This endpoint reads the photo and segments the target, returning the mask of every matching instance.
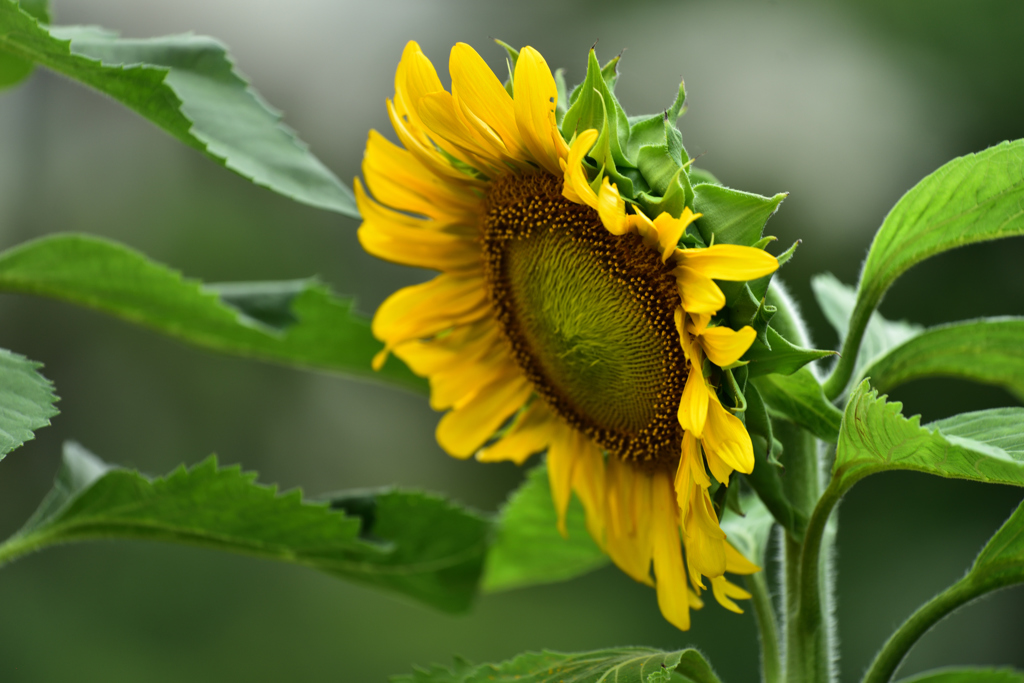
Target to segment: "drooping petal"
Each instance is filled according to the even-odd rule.
[[[653,495],[652,526],[653,559],[659,608],[666,619],[681,630],[688,630],[690,625],[690,600],[679,534],[678,512],[671,484],[665,472],[656,472],[653,477],[652,491]]]
[[[444,450],[454,457],[467,458],[474,454],[480,446],[498,430],[508,417],[519,410],[533,391],[532,385],[517,371],[512,371],[480,389],[472,399],[444,415],[437,426],[436,435],[438,442]]]
[[[734,470],[749,474],[754,468],[754,457],[752,444],[749,434],[741,421],[724,408],[715,395],[711,395],[706,425],[702,438],[704,449],[709,455],[713,454]]]
[[[720,367],[726,367],[738,361],[750,347],[756,337],[756,331],[751,326],[746,326],[737,331],[724,326],[717,326],[703,331],[698,338],[700,344],[708,358],[711,362]]]
[[[700,488],[695,492],[684,520],[683,530],[687,553],[687,561],[691,570],[691,581],[695,573],[711,578],[722,575],[726,570],[725,534],[721,529],[711,501],[708,489]],[[693,582],[703,587],[702,583],[697,580]]]
[[[751,598],[751,594],[745,590],[728,581],[724,576],[719,576],[711,579],[712,589],[716,600],[725,608],[733,612],[742,614],[743,611],[731,598],[742,599],[747,599]]]
[[[727,542],[725,547],[726,557],[726,571],[730,573],[745,575],[754,574],[762,569],[751,562],[745,557],[729,543]]]
[[[658,248],[664,262],[675,253],[679,241],[688,226],[702,214],[693,214],[689,207],[685,207],[679,218],[675,218],[666,212],[664,212],[654,219],[653,223],[657,230],[658,236]]]
[[[561,535],[567,539],[566,515],[571,497],[571,488],[574,469],[579,451],[576,447],[580,436],[577,431],[564,423],[559,423],[553,434],[548,451],[547,463],[550,485],[553,499],[558,517],[558,528]]]
[[[573,202],[586,205],[596,209],[598,205],[598,198],[588,181],[586,172],[582,164],[584,158],[596,142],[598,135],[598,131],[591,129],[578,133],[570,148],[568,158],[563,164],[564,177],[563,196]]]
[[[699,440],[689,431],[684,431],[681,446],[681,455],[674,483],[679,510],[689,510],[695,486],[706,488],[711,484],[704,469]]]
[[[618,567],[636,581],[651,586],[655,585],[650,576],[652,549],[650,540],[651,500],[651,478],[646,473],[638,472],[629,464],[611,456],[607,461],[607,505],[605,519],[607,552]]]
[[[680,265],[692,269],[707,278],[730,281],[748,281],[774,272],[778,267],[777,259],[763,250],[745,246],[728,244],[720,244],[702,249],[687,249],[679,250],[676,255]]]
[[[580,449],[573,472],[573,487],[585,510],[588,530],[593,539],[602,549],[606,548],[604,515],[605,507],[605,483],[606,479],[604,458],[599,446],[591,440],[582,435],[578,441]]]
[[[672,270],[672,274],[676,277],[683,308],[689,313],[702,314],[715,314],[724,307],[726,302],[725,295],[714,281],[697,270],[684,266],[680,266]]]
[[[625,213],[625,201],[621,198],[616,185],[610,183],[609,179],[605,177],[599,191],[596,209],[603,225],[612,235],[622,235],[628,232],[630,228],[630,223]]]
[[[523,142],[534,160],[553,175],[560,175],[559,155],[554,143],[552,131],[561,138],[554,120],[557,97],[557,88],[549,67],[543,58],[534,48],[527,46],[520,51],[514,74],[514,107],[516,123]]]

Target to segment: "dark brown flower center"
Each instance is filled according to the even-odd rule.
[[[488,194],[483,239],[489,295],[514,357],[541,396],[572,425],[621,458],[652,464],[678,462],[681,433],[676,414],[686,375],[686,365],[672,317],[680,302],[672,270],[636,235],[613,236],[603,227],[596,211],[563,198],[561,180],[547,173],[528,175],[507,175],[494,182]]]

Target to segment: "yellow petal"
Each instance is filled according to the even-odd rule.
[[[361,245],[370,253],[380,258],[405,265],[443,270],[480,269],[482,258],[479,245],[474,238],[453,232],[432,229],[433,221],[420,219],[385,208],[368,197],[360,181],[356,179],[354,183],[356,203],[363,221],[357,233]]]
[[[712,316],[706,313],[693,313],[689,315],[689,321],[686,328],[691,332],[692,335],[697,336],[703,333],[710,321]]]
[[[456,148],[463,154],[472,159],[472,165],[488,175],[496,175],[500,173],[501,156],[479,136],[477,132],[469,127],[457,111],[454,99],[449,93],[443,91],[426,94],[417,101],[417,112],[439,145],[443,141]]]
[[[578,441],[580,449],[573,472],[573,487],[585,510],[588,531],[594,540],[603,550],[606,546],[604,513],[605,509],[605,463],[600,447],[583,434]]]
[[[424,130],[417,131],[408,119],[400,115],[395,105],[390,99],[386,103],[389,117],[402,145],[435,175],[443,177],[449,182],[453,182],[467,186],[483,186],[484,182],[478,178],[472,177],[462,170],[455,168],[447,157],[439,151]],[[468,158],[460,154],[456,155],[456,149],[449,145],[445,152],[469,164]]]
[[[524,144],[534,160],[553,175],[560,175],[558,152],[555,147],[552,129],[561,138],[554,121],[557,96],[557,88],[550,70],[542,56],[533,47],[524,47],[520,52],[515,68],[514,81],[514,107],[516,123]]]
[[[762,569],[751,562],[745,557],[729,543],[727,542],[725,547],[726,557],[726,571],[732,573],[744,575],[754,574]]]
[[[430,407],[438,411],[453,407],[457,408],[473,397],[485,386],[501,377],[515,374],[517,366],[508,355],[507,349],[503,343],[497,343],[483,349],[475,354],[463,353],[446,368],[430,377]]]
[[[405,341],[409,339],[426,338],[456,324],[464,315],[478,310],[487,311],[486,294],[482,276],[478,275],[460,276],[442,274],[427,282],[398,290],[382,303],[375,315],[372,324],[374,336],[383,341]]]
[[[679,266],[671,272],[676,277],[683,308],[689,313],[700,314],[715,314],[724,307],[726,302],[724,294],[713,280],[694,269],[684,266]]]
[[[686,541],[687,558],[692,574],[698,573],[711,578],[722,575],[726,570],[725,533],[721,530],[707,489],[702,488],[697,490],[691,500],[691,505],[685,520],[683,533]],[[695,581],[699,585],[703,585]]]
[[[679,264],[694,270],[705,277],[714,279],[732,281],[749,281],[774,272],[778,267],[778,262],[775,257],[762,250],[751,247],[728,244],[721,244],[702,249],[681,249],[676,254]]]
[[[723,407],[716,396],[712,395],[702,441],[706,453],[713,454],[723,460],[725,464],[735,470],[749,474],[754,468],[754,457],[751,439],[742,422]]]
[[[664,263],[675,252],[679,241],[686,229],[700,214],[694,214],[689,207],[685,207],[679,218],[675,218],[666,212],[659,215],[653,222],[658,234],[658,247]]]
[[[709,449],[705,454],[708,468],[715,480],[728,487],[730,478],[733,472],[733,468],[725,463],[715,452]]]
[[[557,419],[540,400],[535,400],[524,412],[506,435],[494,444],[479,451],[476,455],[476,459],[482,462],[490,462],[511,461],[521,466],[529,457],[546,449],[553,438],[553,420]]]
[[[708,358],[716,365],[720,367],[726,367],[739,360],[750,347],[756,337],[756,332],[752,327],[746,326],[737,332],[725,326],[718,326],[703,331],[699,338],[699,342]]]
[[[688,510],[694,493],[694,487],[707,488],[711,483],[704,469],[702,456],[699,441],[691,432],[687,431],[683,434],[681,449],[681,456],[674,483],[677,499],[677,504],[680,510]]]
[[[499,329],[497,323],[492,319],[485,318],[471,324],[459,326],[428,339],[417,339],[395,346],[394,353],[407,364],[413,372],[421,376],[428,376],[445,370],[461,362],[461,358],[467,355],[478,356],[494,345],[499,340]]]
[[[466,458],[474,454],[479,447],[498,430],[508,417],[517,411],[526,401],[532,392],[532,386],[517,369],[508,375],[501,377],[480,389],[477,395],[463,405],[445,414],[439,422],[436,432],[438,442],[444,450],[454,457]]]
[[[616,185],[610,183],[609,179],[605,177],[599,191],[596,209],[603,225],[612,235],[622,235],[629,231],[630,225],[625,213],[625,201],[621,198]]]
[[[678,528],[678,514],[672,488],[667,476],[662,472],[656,472],[654,476],[652,491],[654,495],[652,521],[653,557],[658,603],[663,616],[671,623],[681,630],[688,630],[690,625],[690,600]]]
[[[525,152],[517,127],[513,100],[499,80],[476,51],[466,43],[458,43],[451,49],[449,65],[452,81],[452,96],[473,114],[472,122],[478,121],[495,133],[506,150],[515,158],[521,160],[525,158]]]
[[[553,500],[558,518],[558,528],[560,533],[564,538],[568,537],[565,519],[570,500],[573,470],[577,461],[579,433],[573,428],[561,422],[553,431],[552,438],[548,451],[547,462],[550,486]]]
[[[596,209],[598,205],[598,197],[589,184],[586,172],[582,164],[584,158],[593,146],[598,136],[598,131],[590,129],[578,134],[570,148],[568,158],[564,163],[564,173],[563,196],[573,202],[586,205]]]
[[[606,463],[608,480],[607,487],[606,532],[607,552],[618,567],[636,581],[653,587],[654,583],[650,577],[650,566],[652,554],[650,539],[651,499],[651,477],[645,473],[636,471],[631,465],[611,456]]]
[[[730,598],[743,599],[747,599],[751,598],[751,594],[745,590],[731,583],[723,576],[719,576],[711,579],[713,593],[716,599],[722,606],[731,611],[737,613],[743,613],[743,610]]]

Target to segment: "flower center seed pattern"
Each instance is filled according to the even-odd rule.
[[[488,293],[513,357],[542,397],[568,422],[618,457],[652,466],[676,467],[682,435],[676,413],[688,371],[672,316],[681,303],[671,268],[635,234],[616,236],[608,232],[593,209],[564,199],[561,179],[545,173],[506,176],[494,181],[487,197],[483,245]]]

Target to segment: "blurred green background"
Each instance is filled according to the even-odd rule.
[[[892,204],[919,179],[950,158],[1024,135],[1024,3],[1006,2],[605,2],[523,1],[178,0],[172,4],[116,0],[55,0],[56,22],[100,24],[134,38],[195,30],[224,40],[247,75],[330,167],[347,182],[357,174],[368,128],[390,132],[384,105],[404,42],[415,38],[443,73],[452,43],[471,42],[500,73],[504,54],[489,39],[533,45],[577,82],[594,41],[603,60],[626,48],[618,93],[628,113],[648,113],[665,108],[685,75],[691,110],[680,122],[688,152],[730,186],[766,194],[792,192],[767,230],[786,246],[799,237],[804,244],[781,275],[800,299],[819,346],[837,343],[810,296],[809,276],[826,270],[853,284],[873,233]],[[98,543],[58,548],[17,562],[0,572],[0,681],[382,681],[416,663],[447,662],[454,653],[476,660],[504,659],[526,649],[578,650],[629,644],[702,648],[727,682],[758,680],[754,621],[709,604],[684,634],[661,621],[653,593],[610,568],[570,583],[484,597],[469,616],[448,616],[303,569],[188,548],[141,543]],[[41,360],[63,399],[54,425],[0,464],[0,534],[15,531],[49,488],[64,439],[76,439],[105,459],[156,474],[216,452],[223,461],[259,471],[261,481],[311,492],[397,483],[440,491],[483,510],[493,510],[523,474],[517,468],[454,461],[432,439],[437,417],[421,398],[388,389],[210,354],[53,301],[0,297],[0,345]],[[20,88],[0,94],[0,248],[56,231],[81,231],[114,238],[206,281],[297,278],[317,274],[371,313],[387,294],[428,274],[378,262],[359,250],[355,221],[298,205],[244,182],[107,99],[41,71]],[[957,578],[1022,496],[1019,490],[897,473],[872,478],[857,486],[840,507],[838,605],[843,681],[855,681],[885,637],[914,607]],[[931,324],[985,315],[1024,315],[1024,240],[976,246],[927,261],[899,281],[881,307],[883,315]],[[940,665],[993,663],[1024,667],[1024,589],[1016,588],[968,607],[927,635],[905,664],[904,674]],[[1015,403],[1004,391],[936,379],[904,387],[894,395],[927,421],[963,411]]]

